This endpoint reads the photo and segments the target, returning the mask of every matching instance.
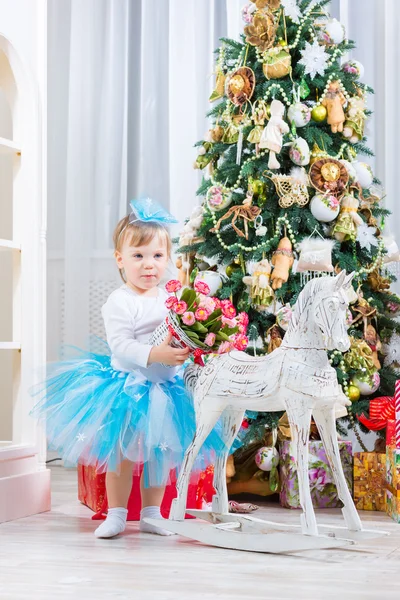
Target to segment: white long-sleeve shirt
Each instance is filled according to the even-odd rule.
[[[149,381],[158,381],[171,379],[175,374],[177,369],[173,367],[165,367],[158,363],[148,366],[149,355],[152,347],[148,342],[150,337],[156,328],[161,324],[168,312],[164,301],[169,297],[162,288],[158,288],[158,296],[144,296],[136,293],[126,285],[122,285],[110,295],[107,301],[102,308],[102,315],[104,319],[107,341],[112,353],[111,366],[118,371],[128,372],[136,370],[141,371]]]

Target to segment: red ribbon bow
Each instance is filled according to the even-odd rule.
[[[366,427],[373,431],[383,430],[387,425],[388,420],[395,420],[395,404],[394,397],[383,396],[370,400],[369,419],[363,414],[357,416],[358,420]]]

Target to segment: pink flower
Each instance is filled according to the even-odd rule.
[[[222,354],[228,352],[232,349],[232,345],[230,342],[226,341],[221,343],[218,349],[218,354]]]
[[[166,291],[169,293],[174,293],[178,291],[182,288],[182,285],[180,281],[176,280],[169,280],[165,286]]]
[[[199,280],[194,283],[194,289],[199,293],[203,294],[207,296],[210,292],[210,288],[206,282]]]
[[[174,305],[178,302],[177,298],[174,296],[169,296],[165,302],[165,306],[169,309],[172,309]]]
[[[211,313],[205,308],[198,308],[195,313],[195,318],[199,321],[205,321],[207,320]]]
[[[207,334],[207,335],[205,338],[204,343],[210,347],[212,347],[213,346],[215,342],[216,336],[214,333],[211,332]]]
[[[182,315],[182,314],[186,312],[187,308],[187,303],[183,301],[177,301],[172,308],[176,314]]]
[[[215,305],[215,309],[217,309],[221,307],[221,302],[219,298],[213,297],[212,298],[213,302],[214,300]]]
[[[244,350],[247,348],[248,344],[249,341],[247,336],[242,334],[237,334],[234,338],[234,343],[233,341],[234,347],[238,350]]]
[[[247,313],[243,311],[244,312],[240,312],[237,316],[237,319],[238,323],[246,328],[248,328],[247,327],[249,323],[249,318]]]
[[[205,308],[210,311],[211,314],[215,309],[216,307],[215,300],[207,296],[204,296],[200,298],[199,307],[204,308]]]
[[[238,327],[239,333],[244,334],[246,334],[247,328],[247,327],[239,323]]]
[[[222,323],[230,328],[236,327],[237,325],[236,320],[234,319],[230,319],[222,315],[221,320]]]
[[[189,326],[194,324],[195,322],[195,316],[193,312],[189,311],[187,312],[185,312],[182,317],[182,320],[184,324]]]
[[[327,473],[326,468],[319,468],[318,467],[309,469],[310,489],[313,490],[315,489],[322,492],[327,483],[330,483]]]
[[[228,300],[225,300],[221,302],[221,307],[223,315],[228,318],[234,318],[236,315],[236,310],[232,303]]]

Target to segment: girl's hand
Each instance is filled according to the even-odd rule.
[[[186,361],[189,356],[189,348],[174,348],[169,345],[172,339],[172,334],[170,332],[160,345],[154,346],[149,355],[148,364],[161,363],[171,366],[175,366],[182,365]]]

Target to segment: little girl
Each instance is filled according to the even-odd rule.
[[[141,531],[169,536],[167,530],[149,525],[143,519],[147,517],[161,519],[160,506],[170,470],[179,466],[195,431],[195,417],[193,407],[178,369],[188,357],[189,350],[170,347],[170,335],[158,346],[149,345],[149,338],[168,313],[165,302],[168,296],[159,284],[167,267],[171,250],[171,240],[165,224],[177,221],[158,204],[147,199],[131,203],[132,213],[119,222],[114,233],[115,258],[122,277],[125,283],[111,294],[102,309],[108,343],[111,350],[111,356],[86,353],[80,358],[57,364],[45,384],[45,396],[31,412],[46,422],[47,434],[52,448],[59,450],[67,465],[83,464],[96,466],[98,472],[106,472],[106,487],[109,508],[107,518],[95,531],[96,537],[111,538],[125,530],[127,515],[127,504],[131,489],[133,468],[143,467],[141,482],[142,507],[140,525]],[[209,435],[206,451],[223,451],[223,443],[215,431]]]

